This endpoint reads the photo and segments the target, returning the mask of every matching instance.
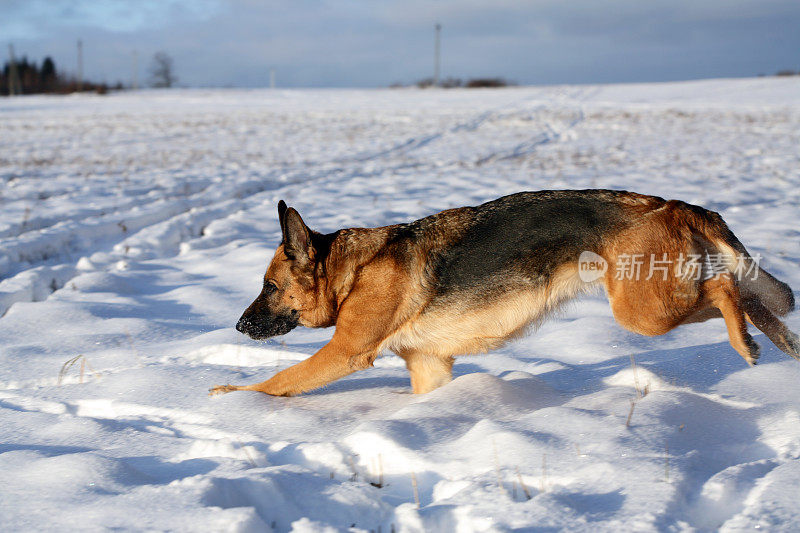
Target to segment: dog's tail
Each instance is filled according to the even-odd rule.
[[[704,239],[711,242],[706,252],[721,254],[725,267],[736,278],[740,292],[740,303],[748,319],[759,329],[782,351],[794,358],[800,360],[800,338],[774,315],[783,316],[795,309],[795,299],[791,288],[785,283],[779,280],[760,267],[758,263],[747,251],[744,246],[727,226],[719,214],[705,210],[702,232]]]
[[[717,213],[708,212],[715,220],[709,229],[712,237],[712,242],[718,253],[722,253],[728,271],[735,275],[744,299],[756,298],[773,313],[779,316],[783,316],[795,309],[795,300],[792,290],[789,285],[779,280],[762,268],[750,254]]]

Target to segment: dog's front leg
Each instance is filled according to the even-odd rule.
[[[321,387],[356,371],[369,367],[377,354],[375,350],[365,353],[354,350],[352,346],[348,346],[334,335],[333,339],[321,349],[309,358],[278,373],[271,378],[263,382],[251,385],[241,386],[227,385],[214,387],[210,391],[210,396],[240,390],[261,392],[276,396],[292,396]]]

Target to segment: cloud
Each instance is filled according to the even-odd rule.
[[[58,31],[69,28],[96,28],[116,32],[132,32],[154,27],[166,27],[183,19],[200,20],[211,16],[221,8],[220,0],[102,0],[7,0],[0,8],[2,15],[0,29],[10,39],[31,39],[44,37],[47,32]]]
[[[19,50],[37,59],[50,53],[62,67],[74,64],[74,42],[80,37],[84,42],[86,74],[111,81],[131,79],[133,50],[138,50],[142,74],[153,52],[163,49],[173,55],[180,80],[188,85],[261,86],[268,84],[270,67],[276,69],[280,86],[384,86],[394,81],[410,82],[432,74],[433,23],[443,23],[442,64],[444,76],[504,76],[522,83],[571,83],[662,80],[719,76],[741,76],[799,67],[796,52],[800,47],[800,4],[795,0],[605,0],[532,0],[438,0],[391,0],[380,2],[353,0],[141,0],[90,1],[86,0],[10,0],[0,3],[0,31],[14,40]]]

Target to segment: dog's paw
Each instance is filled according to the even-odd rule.
[[[761,349],[759,345],[750,337],[746,339],[746,342],[749,352],[748,356],[743,356],[746,362],[751,366],[756,366],[759,358]]]
[[[217,386],[213,387],[214,388],[209,389],[209,396],[221,395],[227,393],[238,390],[238,386],[228,385]]]

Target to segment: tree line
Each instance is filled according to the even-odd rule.
[[[13,62],[6,61],[0,74],[0,95],[7,96],[13,91],[14,94],[27,94],[48,93],[63,94],[75,92],[80,90],[104,93],[112,89],[122,89],[121,82],[112,87],[105,83],[96,83],[84,80],[80,80],[74,76],[63,73],[57,70],[55,63],[51,57],[46,57],[39,65],[34,61],[29,61],[26,56]]]
[[[48,56],[39,64],[24,57],[13,62],[6,60],[0,73],[0,96],[8,96],[12,94],[39,94],[43,93],[64,94],[82,91],[91,91],[100,94],[104,94],[111,90],[122,90],[126,88],[121,82],[111,85],[104,83],[97,83],[80,79],[73,75],[61,72],[57,68],[52,58]],[[168,88],[174,86],[178,80],[174,72],[174,64],[172,59],[166,52],[159,52],[154,55],[149,70],[149,82],[152,87],[161,88]]]

